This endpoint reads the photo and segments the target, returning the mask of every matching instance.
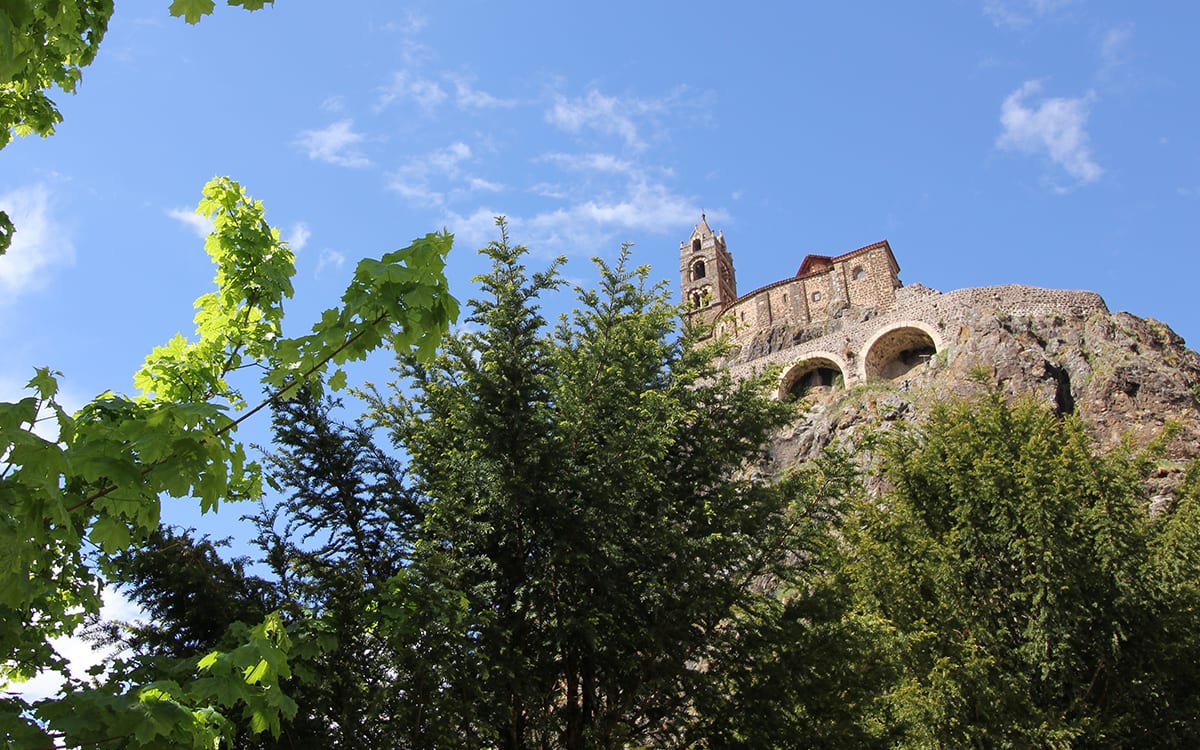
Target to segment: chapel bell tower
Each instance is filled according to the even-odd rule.
[[[714,233],[707,224],[703,213],[700,221],[687,241],[681,242],[680,250],[681,295],[689,321],[697,316],[700,321],[711,323],[720,309],[737,299],[735,272],[732,257],[727,250],[723,233]]]

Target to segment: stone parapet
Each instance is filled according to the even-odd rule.
[[[944,293],[919,285],[897,288],[894,304],[887,310],[847,308],[825,323],[825,333],[813,336],[810,329],[795,345],[779,346],[780,330],[759,326],[751,336],[742,330],[731,342],[741,350],[727,361],[727,368],[735,378],[745,378],[774,366],[781,369],[781,391],[786,390],[790,372],[802,371],[809,360],[833,361],[841,370],[845,386],[878,378],[897,378],[941,351],[957,336],[957,322],[964,314],[988,311],[997,315],[1020,316],[1058,315],[1072,319],[1085,319],[1096,313],[1109,312],[1101,295],[1089,291],[1048,289],[1021,285],[1006,285],[962,289]],[[752,346],[754,336],[774,340],[773,350],[764,352]]]

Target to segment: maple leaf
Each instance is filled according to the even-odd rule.
[[[169,8],[170,15],[177,17],[182,16],[188,24],[196,24],[203,16],[211,14],[216,6],[214,0],[173,0]]]

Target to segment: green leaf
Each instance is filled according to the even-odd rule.
[[[107,553],[112,554],[128,547],[131,540],[131,532],[128,524],[111,516],[103,516],[96,521],[91,530],[89,538],[98,545]]]
[[[214,0],[173,0],[169,8],[171,16],[178,17],[182,16],[188,24],[197,24],[203,16],[211,14],[216,6]]]
[[[248,684],[254,684],[262,680],[267,673],[269,664],[265,658],[260,660],[257,664],[251,667],[247,667],[244,671],[244,681]]]

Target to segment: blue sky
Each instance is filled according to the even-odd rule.
[[[704,210],[712,227],[725,230],[743,292],[794,273],[805,253],[838,254],[887,238],[900,262],[902,280],[942,289],[1008,283],[1096,290],[1111,308],[1163,320],[1194,344],[1200,339],[1195,297],[1200,209],[1200,80],[1192,39],[1200,24],[1200,3],[1125,3],[1082,0],[944,0],[924,3],[530,2],[503,4],[478,1],[311,3],[285,0],[253,15],[223,6],[194,28],[166,15],[167,0],[121,0],[96,63],[86,71],[77,96],[57,96],[65,121],[50,140],[22,139],[0,152],[0,204],[19,225],[14,247],[0,263],[0,399],[14,399],[36,364],[63,370],[68,401],[76,405],[106,388],[130,392],[132,374],[150,348],[191,327],[192,300],[208,290],[212,274],[193,212],[202,185],[214,175],[231,175],[259,199],[298,252],[297,293],[288,322],[299,333],[340,296],[358,257],[380,254],[444,226],[458,237],[450,268],[452,288],[462,300],[471,296],[470,277],[484,268],[474,250],[496,236],[492,216],[506,213],[514,240],[532,247],[535,263],[565,253],[569,278],[584,283],[594,279],[590,256],[614,257],[622,241],[635,242],[636,259],[675,284],[680,244]],[[389,362],[383,355],[356,375],[381,379]],[[571,306],[565,297],[546,306],[556,313]],[[216,518],[218,530],[243,510]]]
[[[743,292],[793,273],[806,253],[836,254],[888,238],[907,282],[943,289],[1009,283],[1096,290],[1116,309],[1164,320],[1193,343],[1200,338],[1200,319],[1193,305],[1200,208],[1200,70],[1189,42],[1200,25],[1200,5],[1188,2],[1137,4],[1075,0],[968,0],[921,3],[549,3],[423,2],[281,3],[254,14],[223,6],[196,27],[167,16],[165,0],[120,2],[97,61],[86,71],[78,95],[57,97],[65,119],[52,139],[19,139],[0,153],[0,204],[19,224],[15,245],[0,267],[0,397],[14,397],[36,364],[64,371],[67,396],[79,402],[106,388],[129,391],[131,375],[149,349],[191,326],[191,300],[207,290],[212,276],[193,209],[205,180],[226,173],[246,185],[298,251],[297,294],[288,323],[298,333],[339,296],[358,257],[380,254],[443,226],[458,236],[450,270],[452,288],[464,301],[482,264],[473,251],[496,236],[492,216],[506,213],[514,240],[532,247],[536,262],[565,253],[568,278],[584,283],[594,278],[589,256],[613,256],[625,240],[657,276],[676,282],[679,246],[703,211],[726,234]],[[364,373],[380,378],[386,356]]]

